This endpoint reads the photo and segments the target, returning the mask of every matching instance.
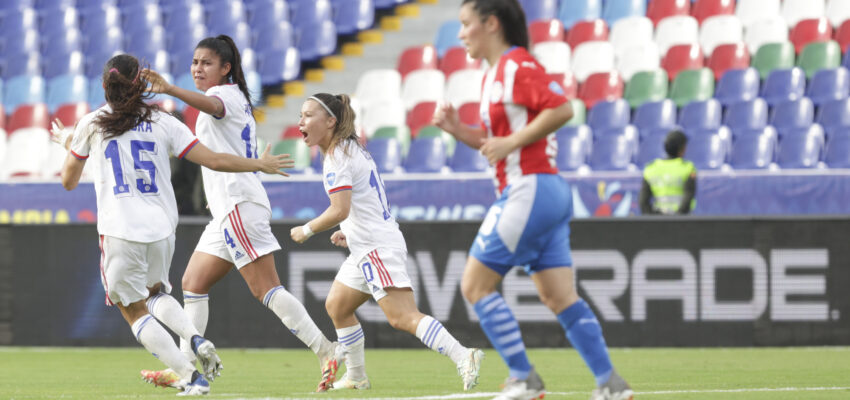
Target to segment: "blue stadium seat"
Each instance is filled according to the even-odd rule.
[[[298,51],[294,46],[282,51],[274,50],[260,54],[258,71],[261,77],[262,85],[274,85],[297,78],[300,72],[301,59]]]
[[[150,68],[155,70],[161,74],[170,74],[171,70],[171,65],[170,54],[164,50],[160,50],[150,53],[140,53],[134,54],[140,61],[142,64],[146,64],[150,66]]]
[[[91,33],[104,31],[108,28],[115,27],[122,28],[121,21],[121,17],[119,9],[115,6],[103,5],[80,8],[78,4],[80,30],[83,30],[84,36],[89,37]]]
[[[180,53],[188,51],[194,52],[194,48],[200,41],[208,36],[205,25],[198,24],[193,26],[187,25],[170,30],[166,39],[166,50],[173,55],[174,54]],[[267,40],[271,42],[273,40]]]
[[[248,20],[246,14],[245,5],[240,1],[222,1],[204,8],[207,14],[206,25],[211,32],[230,31],[239,23],[247,23]]]
[[[442,59],[445,54],[450,48],[463,45],[458,36],[462,24],[457,20],[453,19],[453,20],[446,21],[441,24],[434,40],[434,45],[437,51],[439,59]]]
[[[777,144],[777,135],[775,129],[769,126],[765,126],[759,129],[746,130],[746,132],[736,132],[736,138],[733,145],[730,160],[730,165],[736,169],[767,169],[774,160]]]
[[[32,6],[39,10],[44,10],[60,8],[65,8],[74,7],[75,0],[41,0],[35,1],[29,0],[27,1],[17,0],[18,3],[36,3]],[[14,5],[15,1],[14,1],[9,2]]]
[[[383,173],[392,173],[397,171],[401,164],[401,147],[397,139],[393,138],[375,138],[368,141],[366,147],[375,162],[378,172]]]
[[[583,20],[592,20],[599,19],[602,14],[602,0],[573,0],[569,1],[561,1],[560,7],[558,13],[558,17],[561,21],[567,30],[571,29],[574,24]]]
[[[590,111],[587,122],[594,131],[612,128],[621,128],[629,125],[631,109],[628,101],[621,99],[602,101],[597,103]]]
[[[76,51],[83,51],[83,39],[82,34],[79,30],[74,28],[43,36],[43,46],[41,54],[46,58],[50,58],[59,55],[66,55]]]
[[[394,7],[399,4],[403,3],[407,0],[375,0],[375,5],[376,9],[385,10],[383,9],[388,9]]]
[[[667,155],[663,145],[667,135],[667,132],[662,131],[658,131],[642,138],[638,150],[636,163],[639,168],[643,168],[656,159],[666,159]]]
[[[257,71],[257,55],[253,48],[245,48],[240,50],[241,64],[243,71]]]
[[[563,127],[556,132],[556,138],[558,145],[558,152],[556,158],[557,168],[562,171],[574,171],[583,166],[587,165],[588,159],[591,152],[592,140],[592,134],[588,125],[580,125]]]
[[[120,8],[127,8],[135,6],[139,4],[157,4],[157,0],[117,0],[117,6]]]
[[[0,3],[0,11],[16,9],[23,8],[30,8],[34,7],[34,0],[8,0]]]
[[[845,136],[831,137],[827,143],[826,148],[826,152],[824,158],[824,162],[831,168],[850,168],[850,135],[843,135]]]
[[[782,168],[814,168],[818,166],[823,153],[825,140],[823,131],[820,125],[813,124],[807,127],[790,129],[780,134],[779,148],[777,156],[777,164]]]
[[[770,123],[777,128],[780,137],[784,136],[785,132],[794,129],[806,128],[812,125],[814,121],[814,107],[812,101],[807,98],[803,98],[793,101],[789,101],[777,104],[774,108],[771,118]]]
[[[40,36],[37,30],[33,29],[28,29],[13,37],[5,38],[0,38],[0,43],[3,47],[0,47],[0,59],[6,59],[15,58],[22,54],[31,53],[39,53],[40,49]]]
[[[136,32],[148,32],[154,27],[163,25],[162,17],[159,7],[156,3],[151,4],[140,2],[129,6],[121,8],[122,16],[122,27],[125,33],[130,35]]]
[[[17,36],[26,30],[33,29],[37,30],[39,28],[37,14],[33,8],[22,8],[20,9],[7,9],[2,16],[2,23],[0,23],[0,36],[7,38],[11,38]]]
[[[486,171],[489,164],[486,158],[483,157],[477,149],[474,149],[459,141],[458,141],[454,152],[449,162],[449,167],[456,172],[479,172]]]
[[[62,105],[67,103],[86,102],[88,99],[88,81],[84,75],[61,75],[47,81],[46,103],[50,112],[53,113]]]
[[[159,26],[155,26],[145,33],[139,31],[125,35],[126,42],[126,46],[125,50],[138,58],[145,57],[149,57],[159,51],[166,50],[166,33],[163,27]]]
[[[725,116],[724,123],[732,129],[760,129],[766,127],[768,120],[768,106],[764,99],[759,98],[749,101],[735,103],[733,107],[729,107]]]
[[[658,128],[662,128],[667,130],[672,129],[676,126],[677,114],[677,109],[675,103],[669,99],[659,101],[644,103],[636,109],[633,121],[633,123],[641,132],[641,137],[646,136],[650,129]]]
[[[85,61],[85,76],[90,79],[101,79],[103,72],[103,67],[109,59],[119,52],[104,52],[102,53],[98,53],[86,56]]]
[[[253,48],[261,54],[267,51],[274,50],[284,50],[294,45],[294,35],[292,27],[289,22],[284,20],[272,24],[268,24],[255,29],[255,34]]]
[[[117,0],[76,0],[75,5],[78,10],[94,8],[105,6],[113,7],[117,7]]]
[[[375,9],[372,0],[337,0],[332,2],[334,10],[334,14],[333,21],[336,25],[337,32],[341,35],[350,35],[369,28],[374,24],[375,14]]]
[[[589,165],[592,170],[606,171],[617,170],[627,170],[633,168],[633,159],[635,155],[635,146],[633,141],[624,134],[620,134],[598,135],[594,132],[595,139],[589,161]]]
[[[176,2],[162,5],[163,20],[163,25],[166,30],[170,32],[183,27],[201,25],[205,25],[205,11],[203,6],[199,3],[190,1],[185,3]]]
[[[335,50],[337,37],[334,23],[331,21],[322,21],[314,25],[304,25],[296,29],[296,43],[302,60],[307,62],[316,61],[325,56],[332,54]]]
[[[42,59],[42,75],[48,80],[60,75],[69,74],[74,74],[83,75],[85,71],[84,57],[81,51],[74,51],[69,54],[47,55],[47,57]]]
[[[679,119],[679,123],[685,130],[700,129],[716,129],[720,127],[722,122],[722,107],[719,101],[715,99],[709,99],[704,101],[696,101],[689,103],[682,108],[681,114]]]
[[[104,89],[103,89],[101,76],[97,76],[99,77],[89,79],[88,97],[88,101],[91,109],[96,109],[102,106],[106,102],[105,99]]]
[[[695,166],[698,170],[716,170],[723,166],[727,159],[729,147],[723,137],[719,134],[703,134],[701,135],[693,135],[689,137],[688,144],[685,153],[684,158],[693,162]]]
[[[807,95],[813,102],[815,106],[820,106],[828,101],[846,98],[850,95],[850,74],[847,69],[843,67],[833,69],[823,69],[816,71],[807,88]]]
[[[645,16],[647,4],[645,0],[608,0],[603,3],[602,17],[611,28],[620,19],[633,16]]]
[[[8,113],[12,113],[18,105],[37,103],[43,103],[45,98],[45,80],[40,76],[21,75],[5,80],[5,85],[3,103],[5,109]]]
[[[446,164],[446,147],[441,137],[418,137],[411,142],[409,151],[403,165],[407,172],[421,173],[430,172],[440,172]]]
[[[79,29],[79,17],[77,9],[72,6],[64,6],[46,9],[39,12],[39,23],[41,31],[44,32],[55,29]]]
[[[2,69],[2,78],[7,80],[13,77],[24,75],[41,75],[41,65],[42,57],[37,53],[24,53],[22,54],[8,54],[6,58],[3,60]]]
[[[123,51],[124,45],[124,34],[120,27],[112,27],[104,31],[96,32],[90,32],[83,45],[84,54],[88,57],[103,53],[110,53],[110,54]]]
[[[527,25],[536,20],[545,20],[557,18],[558,10],[558,0],[519,0],[525,14]]]
[[[269,25],[276,24],[282,21],[289,22],[289,8],[285,0],[264,0],[246,4],[246,9],[248,13],[248,24],[255,29],[263,28]]]
[[[835,100],[824,103],[820,108],[817,118],[817,122],[824,127],[827,136],[831,139],[837,135],[850,136],[850,99],[846,98],[839,100]]]
[[[291,9],[290,21],[297,32],[300,27],[314,25],[321,22],[328,21],[332,21],[332,8],[329,0],[295,0],[289,2]]]
[[[787,69],[775,70],[770,73],[764,83],[761,94],[767,100],[768,105],[772,107],[781,102],[800,99],[804,95],[805,91],[806,78],[805,73],[802,69],[796,67],[791,69]]]
[[[750,101],[758,97],[759,93],[760,79],[758,71],[753,68],[728,70],[718,81],[715,93],[715,97],[725,106],[744,101]]]
[[[252,43],[252,34],[251,29],[246,22],[241,22],[233,26],[224,27],[216,31],[210,31],[210,27],[207,26],[209,35],[212,36],[223,34],[230,36],[238,48],[241,49],[251,47]]]
[[[261,77],[258,71],[254,70],[248,70],[246,69],[244,73],[247,87],[251,96],[252,104],[257,105],[262,102],[262,88]]]

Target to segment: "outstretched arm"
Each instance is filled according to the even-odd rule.
[[[231,154],[214,152],[201,143],[197,143],[184,157],[188,160],[214,170],[224,172],[253,172],[258,171],[270,174],[276,174],[284,176],[290,175],[280,170],[286,168],[292,168],[294,163],[289,154],[273,155],[270,153],[271,145],[267,145],[260,158],[256,159],[237,156]]]
[[[173,96],[181,100],[202,112],[218,117],[223,117],[225,110],[224,105],[220,99],[216,97],[208,96],[204,94],[184,89],[169,83],[155,71],[148,69],[143,69],[141,75],[144,79],[151,83],[150,92],[155,93],[160,93]]]

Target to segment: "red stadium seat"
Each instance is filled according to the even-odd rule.
[[[463,103],[458,109],[459,117],[461,122],[467,125],[471,125],[477,127],[481,124],[479,109],[480,105],[478,102]]]
[[[199,110],[187,105],[183,112],[184,122],[190,129],[194,135],[195,131],[195,127],[197,119],[199,114]]]
[[[5,109],[3,105],[4,104],[0,104],[0,129],[1,129],[5,130],[6,126],[6,118]],[[5,138],[1,139],[0,140],[5,140]],[[0,152],[1,155],[3,153],[1,152]]]
[[[425,101],[415,105],[412,110],[408,112],[406,121],[412,137],[415,138],[421,128],[428,125],[431,125],[434,113],[436,112],[437,103],[432,101]]]
[[[806,45],[812,42],[823,41],[827,41],[831,40],[833,29],[829,21],[825,16],[820,18],[806,19],[799,22],[794,26],[789,35],[789,39],[794,45],[798,55]]]
[[[38,127],[49,131],[50,120],[47,105],[43,103],[30,104],[22,105],[16,108],[9,118],[7,131],[10,135],[16,130],[21,128]]]
[[[734,15],[736,7],[736,0],[696,0],[691,11],[693,16],[695,17],[700,24],[707,18],[717,15]]]
[[[557,19],[553,19],[549,20],[538,20],[531,23],[529,27],[529,38],[532,45],[538,43],[548,41],[564,41],[565,37],[563,23]]]
[[[579,98],[584,101],[587,109],[592,108],[597,102],[622,98],[624,89],[624,81],[618,72],[602,72],[600,73],[595,73],[589,76],[579,89]]]
[[[671,47],[661,62],[661,67],[666,70],[669,80],[673,81],[678,73],[683,70],[692,69],[698,69],[704,67],[704,55],[699,44],[683,44]]]
[[[572,99],[577,98],[578,87],[578,83],[575,77],[571,72],[561,74],[557,73],[547,74],[551,77],[557,81],[561,85],[564,90],[564,93],[567,98]]]
[[[682,15],[690,15],[691,0],[653,0],[649,2],[646,16],[652,20],[653,24],[657,26],[660,21],[666,17]]]
[[[594,20],[587,20],[578,22],[568,31],[566,40],[571,49],[575,49],[582,43],[590,41],[607,41],[609,30],[605,21],[601,19],[596,19]]]
[[[727,44],[721,45],[715,48],[708,61],[708,66],[714,73],[716,80],[719,80],[726,71],[732,69],[745,69],[749,67],[751,58],[748,50],[746,44],[742,43],[736,44]]]
[[[835,40],[838,42],[842,52],[846,53],[848,48],[850,45],[850,19],[842,23],[838,29],[835,35]]]
[[[438,58],[436,49],[430,45],[426,45],[406,48],[398,59],[397,70],[401,74],[403,79],[409,72],[420,69],[438,69]]]
[[[67,127],[73,128],[78,121],[90,111],[89,103],[85,102],[80,102],[78,103],[64,104],[58,108],[51,119],[58,119]]]
[[[460,47],[452,47],[446,51],[443,57],[439,62],[439,68],[444,74],[447,79],[453,72],[464,69],[479,69],[481,64],[480,59],[473,59],[467,56],[466,48]]]
[[[281,134],[280,140],[295,138],[300,140],[303,136],[298,125],[288,125]]]

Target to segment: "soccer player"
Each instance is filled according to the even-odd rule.
[[[140,64],[134,57],[125,54],[113,57],[106,63],[102,76],[107,104],[82,118],[71,136],[58,120],[54,121],[53,139],[70,150],[61,171],[62,184],[68,190],[75,189],[88,158],[94,163],[101,255],[100,271],[108,305],[116,305],[141,344],[177,374],[183,395],[198,395],[209,393],[209,383],[219,372],[222,366],[213,344],[201,336],[177,301],[167,293],[171,291],[168,275],[173,254],[178,216],[174,193],[170,180],[169,155],[174,155],[222,171],[259,171],[284,174],[278,170],[293,164],[284,157],[270,156],[268,148],[261,159],[249,159],[211,152],[193,136],[187,127],[168,114],[143,101],[148,81],[139,76]],[[192,352],[200,359],[206,379],[178,348],[157,320],[162,322],[190,344]]]
[[[235,266],[249,287],[254,297],[275,313],[289,329],[319,357],[322,371],[333,361],[335,345],[327,339],[307,313],[305,307],[281,285],[275,266],[273,252],[281,248],[270,229],[271,208],[267,194],[258,176],[251,173],[227,174],[202,167],[204,188],[212,218],[204,231],[183,275],[182,284],[185,309],[200,332],[204,332],[208,321],[210,289]],[[191,69],[196,87],[204,93],[186,90],[170,84],[153,70],[142,71],[142,75],[151,82],[151,91],[176,97],[200,111],[196,124],[196,133],[199,139],[215,151],[241,156],[250,159],[257,157],[256,123],[253,116],[253,108],[242,69],[240,53],[232,39],[225,35],[202,39],[195,48]],[[142,371],[150,377],[157,373],[156,385],[167,385],[175,381],[168,371]],[[187,355],[191,355],[189,343],[181,340],[181,348]]]
[[[330,199],[330,205],[321,215],[305,224],[291,229],[291,238],[301,244],[316,232],[324,231],[339,225],[341,230],[332,233],[331,240],[335,245],[348,248],[351,254],[342,265],[336,276],[326,300],[326,308],[335,326],[339,342],[345,354],[346,374],[334,384],[335,373],[326,374],[325,388],[367,389],[371,386],[365,370],[364,335],[354,311],[371,297],[375,299],[394,328],[413,334],[431,349],[449,357],[456,364],[465,391],[477,385],[481,361],[485,354],[478,349],[464,347],[434,318],[419,311],[415,302],[410,279],[406,270],[407,249],[405,241],[394,218],[390,213],[384,185],[370,154],[358,141],[354,125],[354,112],[350,105],[348,96],[319,93],[309,98],[302,105],[299,126],[308,146],[318,145],[324,157],[323,172],[325,189]]]
[[[594,392],[592,399],[631,399],[633,392],[612,366],[599,323],[589,306],[577,296],[569,246],[569,223],[572,213],[571,192],[568,184],[558,173],[554,159],[557,149],[553,132],[572,117],[572,111],[559,84],[547,76],[544,69],[528,52],[528,39],[524,13],[517,0],[463,0],[459,15],[462,26],[459,36],[471,57],[486,59],[490,66],[484,78],[480,107],[482,127],[463,126],[451,104],[442,105],[434,117],[434,123],[464,143],[479,150],[494,167],[499,197],[489,210],[471,247],[461,284],[464,297],[473,305],[483,330],[509,368],[509,376],[498,399],[530,399],[545,395],[544,384],[527,357],[518,322],[496,288],[507,272],[515,266],[523,266],[534,282],[542,302],[556,315],[568,338],[595,376],[598,388]]]

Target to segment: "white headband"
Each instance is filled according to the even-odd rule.
[[[315,100],[317,102],[333,117],[338,119],[334,113],[331,110],[323,101],[318,98],[314,96],[310,96],[309,99]]]

